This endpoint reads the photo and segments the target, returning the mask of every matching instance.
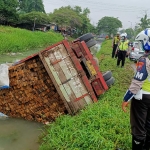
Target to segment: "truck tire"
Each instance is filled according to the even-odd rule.
[[[113,78],[115,77],[111,77],[109,80],[105,81],[108,87],[109,87],[113,84],[114,84],[115,79]]]
[[[93,39],[91,39],[87,42],[86,43],[87,47],[89,48],[97,44],[97,41]]]
[[[103,73],[103,77],[105,81],[109,80],[112,76],[112,72],[110,71],[105,71],[107,72]]]
[[[81,41],[85,41],[86,42],[93,38],[94,36],[93,37],[92,33],[89,33],[85,34],[77,38]]]

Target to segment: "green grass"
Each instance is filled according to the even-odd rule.
[[[108,91],[101,95],[98,102],[88,106],[83,110],[82,110],[75,116],[71,116],[67,115],[57,118],[55,122],[46,126],[43,134],[42,143],[39,150],[90,150],[88,149],[95,150],[114,150],[117,148],[121,148],[121,150],[131,150],[131,137],[130,132],[129,113],[124,113],[121,108],[121,105],[124,94],[130,83],[133,75],[133,70],[131,67],[131,62],[128,60],[126,61],[125,68],[116,68],[116,59],[111,59],[111,50],[112,52],[111,44],[111,40],[107,40],[102,43],[101,49],[97,55],[99,59],[100,63],[100,69],[103,73],[108,70],[111,70],[115,79],[115,83],[110,87]]]
[[[59,33],[56,33],[51,31],[47,32],[35,31],[31,31],[23,29],[8,27],[4,26],[0,26],[0,53],[16,52],[20,52],[29,51],[30,49],[44,47],[51,45],[59,41],[63,40],[63,36]]]

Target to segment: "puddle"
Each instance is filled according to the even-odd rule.
[[[44,126],[43,124],[31,121],[23,120],[23,119],[5,118],[1,118],[0,121],[0,150],[38,150],[40,145],[38,142],[39,138],[39,137],[42,133],[42,129]]]

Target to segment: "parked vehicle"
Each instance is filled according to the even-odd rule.
[[[129,59],[134,61],[137,62],[137,61],[140,57],[144,55],[144,51],[131,51],[129,55]]]
[[[129,46],[129,59],[134,61],[137,62],[137,61],[140,57],[144,55],[144,51],[143,51],[141,46],[139,42],[134,42],[130,45]]]

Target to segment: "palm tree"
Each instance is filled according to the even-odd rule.
[[[142,29],[143,30],[149,27],[150,27],[150,20],[147,15],[146,13],[144,17],[140,19],[140,23],[138,24]]]

